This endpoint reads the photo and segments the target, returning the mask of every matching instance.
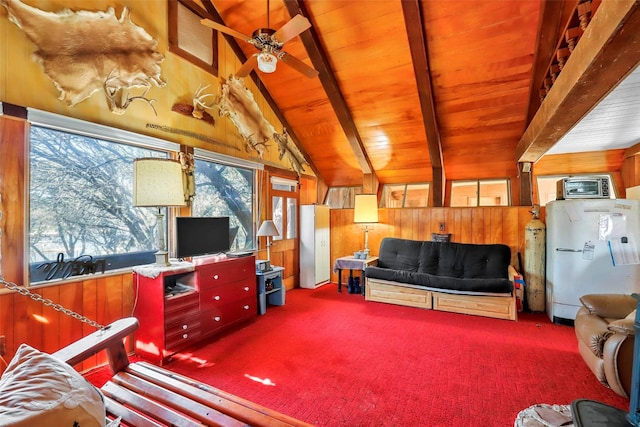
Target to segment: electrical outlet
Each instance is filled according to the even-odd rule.
[[[444,231],[445,229],[445,223],[443,222],[442,221],[439,225],[439,229],[440,231]]]
[[[2,356],[6,355],[6,338],[3,334],[1,337],[0,335],[0,356]]]

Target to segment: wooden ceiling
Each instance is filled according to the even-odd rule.
[[[637,3],[632,0],[593,2],[597,6],[624,10],[600,24],[608,34],[602,35],[597,52],[586,53],[562,84],[558,78],[555,98],[545,102],[548,112],[540,108],[539,91],[563,33],[580,1],[508,0],[487,1],[467,0],[398,1],[370,0],[288,0],[254,1],[232,0],[198,0],[206,17],[247,35],[267,25],[267,4],[269,26],[277,30],[299,12],[310,20],[312,27],[286,43],[284,50],[321,72],[311,80],[281,62],[274,74],[252,73],[281,114],[283,122],[323,182],[329,186],[360,186],[370,178],[380,183],[434,182],[434,199],[441,199],[442,180],[517,177],[519,161],[535,162],[640,61]],[[257,51],[249,43],[226,36],[243,61]],[[606,54],[608,44],[620,49],[626,43],[634,46],[616,57],[617,70],[605,73],[613,50]],[[608,76],[601,84],[592,77],[596,66]],[[580,98],[579,107],[567,106],[568,100]]]

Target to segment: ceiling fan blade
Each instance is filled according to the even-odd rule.
[[[319,72],[295,57],[282,51],[279,57],[282,61],[304,75],[309,78],[313,78],[319,75]]]
[[[248,42],[253,38],[237,31],[222,25],[216,22],[209,19],[202,19],[201,24],[221,32],[243,40]]]
[[[311,27],[310,21],[305,17],[299,14],[291,19],[273,34],[273,38],[275,38],[279,43],[284,43],[289,40]]]
[[[253,69],[257,66],[257,58],[258,54],[254,54],[249,58],[245,62],[235,73],[236,77],[244,77],[248,76]]]

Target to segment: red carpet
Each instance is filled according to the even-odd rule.
[[[316,290],[297,289],[287,292],[285,307],[268,307],[266,314],[250,324],[190,353],[180,354],[182,359],[171,362],[167,368],[319,426],[512,426],[519,411],[535,403],[566,404],[577,398],[595,399],[628,410],[628,402],[600,384],[579,356],[573,328],[552,324],[545,315],[522,314],[516,322],[367,302],[360,295],[337,294],[336,285],[327,285]],[[100,386],[105,374],[98,372],[87,377]]]

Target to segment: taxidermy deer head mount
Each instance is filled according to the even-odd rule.
[[[72,107],[100,90],[104,91],[110,111],[122,115],[133,100],[145,100],[151,105],[151,101],[144,96],[153,83],[159,88],[166,85],[161,76],[160,64],[165,57],[156,51],[157,43],[146,31],[131,21],[129,11],[125,6],[119,19],[115,15],[114,8],[109,8],[106,12],[74,11],[65,9],[56,13],[43,11],[25,4],[18,0],[0,0],[0,4],[7,9],[9,19],[19,27],[38,49],[34,54],[35,61],[41,64],[45,73],[53,82],[60,93],[59,99]],[[145,88],[142,96],[129,97],[127,90],[133,87]]]

